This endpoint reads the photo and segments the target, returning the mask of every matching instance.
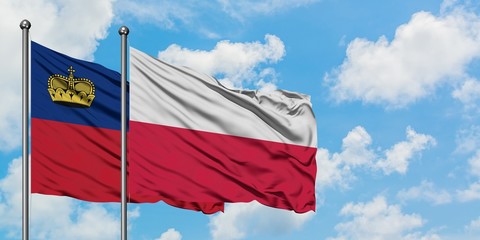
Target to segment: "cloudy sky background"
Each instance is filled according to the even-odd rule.
[[[0,49],[0,214],[0,239],[19,239],[21,231],[21,40],[20,20],[27,18],[32,22],[31,38],[41,44],[74,57],[94,61],[118,71],[120,67],[120,50],[119,26],[126,25],[130,28],[129,45],[173,64],[185,65],[215,76],[226,86],[267,91],[278,88],[305,93],[311,96],[318,127],[317,180],[317,211],[303,214],[269,208],[254,202],[227,205],[224,213],[209,216],[195,212],[173,208],[162,203],[129,205],[129,239],[183,240],[194,239],[233,240],[244,239],[477,239],[480,235],[480,111],[480,4],[475,1],[447,0],[402,1],[306,0],[217,1],[125,0],[1,0],[0,5],[1,44]],[[119,204],[92,204],[65,197],[53,197],[34,194],[32,198],[32,215],[31,232],[33,239],[119,239]]]

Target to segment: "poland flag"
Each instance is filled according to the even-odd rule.
[[[227,89],[215,79],[185,67],[172,66],[135,49],[130,48],[130,117],[128,137],[128,195],[131,202],[154,202],[162,200],[174,206],[212,213],[223,209],[223,202],[249,202],[253,200],[268,206],[291,210],[301,213],[315,209],[316,143],[317,145],[316,124],[309,97],[302,94],[285,91],[276,91],[269,93]]]

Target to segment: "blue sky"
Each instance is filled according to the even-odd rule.
[[[480,6],[476,1],[444,0],[405,1],[303,0],[216,1],[92,0],[85,1],[63,0],[1,0],[0,5],[0,26],[2,30],[0,49],[0,97],[0,193],[0,239],[19,239],[21,227],[20,186],[21,32],[18,25],[24,17],[32,21],[31,38],[44,45],[74,57],[91,60],[118,71],[120,62],[118,27],[126,25],[130,28],[129,45],[154,56],[175,64],[186,65],[215,76],[228,86],[266,91],[277,88],[310,94],[317,121],[318,139],[317,209],[316,213],[299,214],[265,207],[255,203],[228,204],[224,213],[209,216],[160,204],[129,204],[130,239],[186,240],[191,239],[293,239],[311,240],[324,239],[479,239],[480,232]],[[34,195],[32,201],[32,239],[119,239],[119,204],[92,204],[64,197]]]

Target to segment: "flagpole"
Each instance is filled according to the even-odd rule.
[[[126,159],[127,155],[126,142],[126,130],[127,124],[126,107],[126,88],[127,76],[126,78],[127,70],[127,35],[129,34],[129,30],[126,26],[122,26],[119,30],[119,33],[121,37],[121,240],[127,240],[127,174],[127,164]]]
[[[30,169],[28,152],[29,146],[29,129],[28,127],[29,123],[28,119],[29,111],[29,40],[29,30],[32,24],[27,20],[21,20],[20,27],[22,30],[22,93],[23,97],[22,102],[22,240],[29,240],[29,228],[30,210],[29,206],[30,200]]]

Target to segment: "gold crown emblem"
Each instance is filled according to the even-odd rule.
[[[50,76],[48,80],[48,91],[51,97],[53,102],[60,103],[68,106],[81,107],[89,107],[92,103],[95,96],[95,88],[93,82],[88,79],[84,78],[74,78],[73,74],[75,71],[71,65],[68,70],[69,74],[68,78],[62,75],[56,74]]]

